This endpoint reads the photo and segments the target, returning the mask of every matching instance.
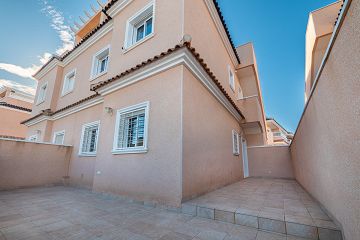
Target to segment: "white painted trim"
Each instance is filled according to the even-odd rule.
[[[90,81],[92,81],[99,77],[104,75],[107,74],[109,67],[110,61],[110,57],[111,45],[109,44],[103,48],[101,49],[93,55],[92,60],[90,76]],[[98,56],[108,50],[108,62],[105,71],[100,73],[94,73],[95,69],[96,61],[99,61]]]
[[[64,111],[58,113],[53,115],[54,116],[41,116],[24,124],[25,125],[29,127],[41,122],[47,120],[51,121],[60,119],[69,115],[86,109],[99,104],[103,103],[104,99],[101,97],[97,98],[96,98],[91,101],[87,101],[74,107]]]
[[[138,153],[146,153],[148,150],[148,133],[149,117],[149,113],[150,103],[151,102],[148,101],[141,103],[127,107],[120,109],[117,110],[116,117],[115,128],[114,132],[113,145],[112,154],[117,154]],[[144,144],[142,147],[124,148],[117,148],[118,143],[117,142],[118,138],[119,128],[120,115],[123,114],[139,110],[141,109],[145,109],[144,130]]]
[[[54,132],[53,137],[53,144],[55,144],[55,140],[57,135],[63,134],[63,136],[62,143],[59,145],[63,145],[65,138],[65,130],[60,130],[62,131],[58,131]]]
[[[73,92],[74,88],[75,88],[76,74],[76,68],[74,68],[74,69],[68,72],[65,76],[63,80],[62,88],[61,97],[62,97],[72,92]],[[74,74],[74,85],[72,89],[65,92],[64,89],[65,91],[64,86],[65,88],[65,82],[68,78],[70,74],[71,75]]]
[[[154,35],[155,31],[155,0],[151,1],[129,18],[126,22],[125,37],[124,41],[123,50],[126,52],[134,48],[144,42],[145,40],[150,38]],[[133,21],[140,16],[147,10],[150,8],[152,8],[152,33],[147,36],[146,36],[141,40],[137,42],[133,43],[129,43],[129,41],[132,41],[133,37],[134,30],[131,23]]]
[[[214,22],[218,32],[220,36],[234,66],[236,66],[239,64],[233,49],[232,46],[232,45],[226,33],[226,31],[223,25],[219,15],[215,6],[213,2],[213,0],[204,0],[211,16]]]
[[[119,1],[113,5],[110,9],[107,10],[108,15],[112,18],[113,18],[119,13],[129,4],[133,1],[131,0],[121,0],[123,1]]]
[[[142,68],[127,76],[124,76],[122,80],[116,81],[97,90],[98,93],[104,96],[125,87],[150,77],[159,73],[167,70],[176,66],[183,65],[187,67],[194,75],[215,97],[239,122],[242,118],[240,115],[230,102],[212,80],[211,78],[187,48],[183,48],[151,64],[146,67]]]
[[[15,92],[9,92],[11,93],[7,96],[10,98],[11,98],[23,101],[30,103],[34,103],[34,95],[29,95],[31,94],[25,95],[27,94],[22,94],[22,92],[18,92],[16,89]]]
[[[6,106],[2,105],[0,105],[0,108],[2,108],[10,110],[19,112],[24,113],[31,114],[31,112],[29,112],[22,110]]]
[[[246,147],[249,149],[250,148],[260,148],[275,147],[289,147],[289,145],[283,144],[285,145],[275,144],[273,145],[262,145],[254,146],[250,146]]]
[[[231,134],[232,139],[233,155],[238,156],[240,155],[240,150],[239,137],[239,133],[237,131],[233,129],[232,132],[232,136]],[[237,141],[237,145],[235,145],[234,136],[235,134]],[[236,152],[235,147],[237,147],[237,151]]]
[[[60,61],[56,59],[51,61],[47,66],[34,75],[35,79],[40,79],[46,75],[52,69],[57,66],[64,67],[67,65],[83,52],[112,30],[113,30],[113,20],[109,20],[111,21],[107,22],[105,26],[104,26],[100,29],[86,41],[77,48],[66,57],[64,61]]]
[[[235,75],[233,70],[232,70],[230,65],[228,65],[228,76],[230,89],[234,92],[232,93],[235,93],[235,87],[236,89],[235,82]],[[232,78],[231,76],[232,74]]]
[[[127,48],[123,48],[123,54],[125,54],[135,48],[147,41],[154,37],[155,35],[154,31],[153,33],[152,33],[145,37],[143,39],[139,41]]]
[[[47,142],[40,142],[42,141],[34,142],[26,140],[17,139],[5,138],[0,138],[0,140],[9,141],[19,142],[32,143],[39,144],[52,145],[57,146],[72,147],[72,145],[59,145]]]
[[[83,124],[82,127],[80,141],[79,147],[79,151],[78,155],[81,156],[96,156],[98,148],[98,140],[100,132],[100,120],[92,122]],[[95,141],[96,147],[96,151],[94,152],[84,152],[80,151],[82,150],[83,139],[86,126],[87,127],[95,126],[96,124],[98,127],[98,129]]]
[[[39,89],[36,101],[36,105],[40,105],[42,103],[46,101],[46,97],[48,89],[48,82],[46,82],[42,84]],[[46,88],[44,94],[44,99],[39,100],[39,95],[40,97],[39,93],[40,95],[40,90],[43,89],[44,86],[46,86]]]

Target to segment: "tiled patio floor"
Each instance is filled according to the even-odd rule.
[[[316,201],[312,199],[295,180],[273,179],[249,178],[244,180],[209,193],[185,203],[189,207],[194,204],[197,208],[197,215],[218,220],[249,226],[269,231],[283,233],[305,237],[312,239],[341,239],[341,233],[333,222],[322,210]]]
[[[106,239],[121,239],[140,240],[159,239],[180,240],[184,239],[223,240],[251,240],[297,240],[301,238],[288,237],[284,235],[265,232],[253,228],[186,215],[148,206],[132,203],[112,197],[108,197],[88,191],[67,187],[49,187],[47,188],[33,188],[8,191],[0,191],[0,240],[6,240],[16,239],[37,240],[51,239],[56,240],[75,239],[79,240]]]

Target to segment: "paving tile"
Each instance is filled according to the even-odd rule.
[[[338,230],[338,228],[332,221],[328,221],[319,219],[314,219],[315,225],[318,227],[330,229],[333,229]]]
[[[213,219],[214,219],[215,211],[214,209],[206,208],[207,207],[202,207],[198,206],[197,209],[197,216],[204,218]]]
[[[340,231],[336,230],[326,229],[322,228],[318,228],[319,236],[319,240],[342,240],[342,235]]]
[[[272,219],[270,219],[259,217],[259,229],[265,230],[273,232],[281,233],[285,233],[285,223],[286,222]]]
[[[256,240],[286,240],[286,235],[281,234],[271,233],[267,232],[259,231],[257,235]]]
[[[236,213],[235,216],[235,223],[241,225],[257,228],[259,227],[258,224],[258,217],[254,216],[247,215],[238,213]]]
[[[191,236],[179,233],[173,232],[171,232],[161,237],[159,240],[191,240],[194,238]]]
[[[201,231],[196,237],[199,239],[206,240],[223,240],[227,235],[226,233],[212,230]]]
[[[235,213],[233,212],[219,210],[215,209],[214,215],[214,219],[220,221],[232,223],[235,223]]]
[[[188,204],[182,204],[182,205],[181,209],[182,213],[187,214],[192,216],[196,216],[197,212],[197,208],[196,205]]]
[[[304,225],[296,223],[286,222],[286,230],[288,235],[292,235],[310,239],[317,240],[318,238],[318,236],[317,227],[314,226]]]

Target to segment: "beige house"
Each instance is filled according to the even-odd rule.
[[[293,135],[292,133],[287,131],[284,127],[273,118],[266,118],[267,136],[267,144],[271,145],[276,144],[288,145],[290,144],[293,137]]]
[[[73,146],[70,161],[69,178],[71,184],[90,188],[96,191],[123,194],[142,200],[152,201],[178,206],[182,201],[237,181],[248,176],[247,146],[263,145],[267,142],[265,118],[254,50],[251,43],[234,47],[216,2],[212,0],[195,1],[141,0],[111,1],[76,30],[76,44],[74,49],[61,56],[55,56],[33,76],[39,81],[31,117],[23,122],[28,128],[27,137],[39,141]]]
[[[34,96],[30,94],[17,89],[4,86],[0,86],[0,137],[12,138],[25,139],[27,132],[27,127],[21,124],[21,122],[29,118],[31,114],[31,109],[33,102]]]

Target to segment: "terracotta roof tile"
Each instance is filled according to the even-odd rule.
[[[0,102],[0,106],[3,106],[15,109],[24,111],[29,112],[33,111],[32,110],[27,108],[11,104],[4,102]]]

